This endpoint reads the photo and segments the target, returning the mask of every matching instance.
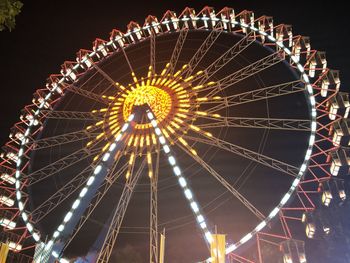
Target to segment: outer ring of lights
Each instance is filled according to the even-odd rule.
[[[277,205],[264,220],[259,223],[256,227],[237,242],[233,244],[229,244],[226,249],[226,254],[230,253],[251,239],[255,234],[263,229],[279,212],[282,207],[287,203],[299,184],[307,168],[308,162],[310,158],[315,140],[315,136],[317,123],[316,118],[316,105],[313,93],[313,88],[306,73],[304,71],[304,66],[296,58],[292,56],[292,52],[274,37],[260,30],[253,25],[225,19],[222,18],[196,17],[191,19],[195,21],[198,20],[231,23],[244,29],[249,29],[258,33],[264,36],[269,40],[281,48],[292,60],[297,65],[297,69],[301,75],[305,83],[305,85],[308,95],[308,99],[311,106],[311,134],[309,140],[309,144],[302,164],[299,170],[298,176],[294,180],[288,191]],[[28,127],[25,132],[17,155],[18,159],[16,163],[15,180],[16,197],[20,214],[28,231],[33,237],[34,241],[38,243],[41,241],[40,234],[34,231],[34,227],[28,220],[28,215],[24,210],[24,203],[22,202],[21,185],[20,179],[21,177],[21,164],[25,145],[32,128],[38,120],[38,115],[53,94],[59,87],[58,85],[66,81],[64,80],[69,77],[70,72],[68,72],[59,79],[57,86],[52,88],[38,107],[29,123]],[[150,27],[156,28],[157,26],[169,24],[171,21],[164,21],[162,22],[154,23],[150,26],[145,26],[134,31],[124,34],[122,38],[124,39],[132,33],[136,33],[142,30],[145,30]],[[53,244],[56,238],[52,237],[46,245]],[[96,54],[96,50],[87,55],[90,58]],[[188,21],[188,18],[178,18],[177,21]],[[80,67],[79,63],[72,68],[75,70]],[[111,45],[115,41],[111,40],[107,44]],[[60,224],[56,231],[60,229]],[[170,34],[173,30],[169,30]]]

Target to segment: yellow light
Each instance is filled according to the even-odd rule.
[[[180,108],[179,111],[181,112],[188,113],[190,111],[188,109],[184,109]]]
[[[219,114],[212,114],[213,117],[220,118],[222,116]]]
[[[134,145],[134,147],[137,147],[138,146],[139,136],[135,136]]]
[[[175,133],[175,131],[172,127],[168,126],[167,125],[167,129],[173,134]]]
[[[146,140],[146,145],[149,146],[150,146],[150,137],[147,133]]]
[[[188,108],[192,105],[188,104],[182,103],[179,103],[179,106],[185,108],[185,107]]]
[[[205,116],[209,115],[205,112],[199,111],[194,112],[198,115]]]
[[[165,129],[162,129],[162,131],[164,135],[166,138],[170,138],[169,134],[168,133]]]
[[[89,126],[88,127],[87,125],[86,130],[90,130],[93,126],[91,125]]]
[[[135,135],[131,135],[131,137],[130,137],[127,145],[130,146],[131,146],[134,136]]]
[[[101,133],[96,137],[96,141],[97,140],[103,137],[104,133],[105,132]]]
[[[151,154],[148,150],[147,155],[147,163],[150,164],[152,163]]]
[[[197,153],[192,147],[191,152],[192,154],[197,155]]]
[[[214,136],[209,132],[205,132],[205,135],[209,137],[210,137]]]
[[[193,75],[189,77],[184,80],[186,82],[187,82],[193,79],[195,77]]]
[[[187,116],[187,115],[180,113],[176,113],[176,115],[182,118],[185,118],[186,120]]]
[[[134,160],[135,155],[133,151],[130,156],[129,163],[129,165],[132,165]]]
[[[142,135],[140,139],[140,147],[142,148],[144,145],[144,136]]]
[[[197,85],[199,86],[196,86],[191,89],[196,90],[203,88],[205,86],[201,85]]]
[[[180,129],[180,126],[173,121],[172,120],[170,124],[175,127],[175,128]]]
[[[183,145],[188,146],[188,144],[186,140],[185,140],[181,137],[180,136],[179,140]]]
[[[99,156],[98,154],[97,157],[96,155],[93,159],[93,162],[96,162],[98,160]]]
[[[136,84],[138,80],[136,77],[136,76],[134,72],[131,73],[133,79]]]
[[[197,76],[202,74],[204,72],[202,71],[198,71],[196,74]]]
[[[182,124],[184,121],[179,118],[175,117],[174,116],[174,120],[177,122]]]
[[[156,137],[154,133],[152,133],[152,142],[155,146],[157,143]]]
[[[92,145],[93,141],[89,141],[86,145],[88,147],[90,147]]]
[[[103,147],[102,152],[105,152],[106,151],[110,144],[111,143],[108,143]]]
[[[199,102],[206,101],[208,101],[208,98],[206,97],[201,97],[203,98],[199,98],[195,99]]]
[[[116,98],[112,96],[108,96],[109,101],[110,100],[114,100]]]
[[[189,125],[191,129],[195,130],[196,131],[200,131],[200,128],[196,127],[198,126],[193,125]]]

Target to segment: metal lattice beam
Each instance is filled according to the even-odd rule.
[[[197,162],[206,170],[223,186],[234,196],[249,210],[258,218],[261,220],[265,219],[265,216],[250,202],[241,194],[227,181],[219,174],[208,164],[202,159],[197,155],[194,154],[180,143],[177,143],[178,147],[179,147],[190,156]]]
[[[206,38],[202,44],[197,50],[196,52],[188,63],[186,69],[180,74],[185,77],[183,78],[188,78],[193,72],[205,55],[209,50],[218,38],[223,31],[222,23],[220,22],[218,23],[217,23],[215,27]]]
[[[156,72],[155,71],[156,61],[156,43],[155,39],[156,37],[156,33],[152,30],[151,29],[150,42],[150,65],[152,68],[152,73]]]
[[[157,194],[158,186],[159,161],[160,153],[159,149],[158,148],[157,154],[157,158],[156,161],[154,170],[152,162],[148,164],[152,176],[150,179],[151,183],[150,184],[150,263],[157,263],[158,261],[158,192]]]
[[[194,78],[193,81],[200,79],[199,84],[197,85],[201,85],[208,81],[214,74],[224,67],[224,66],[235,58],[255,41],[254,34],[251,32],[246,35],[228,50],[211,64],[204,70],[202,75],[199,76]]]
[[[24,176],[24,179],[29,179],[27,183],[29,187],[30,186],[35,184],[51,176],[59,173],[65,169],[81,161],[98,153],[101,149],[101,147],[98,148],[89,150],[85,148],[81,149],[78,150],[44,167],[40,168],[40,169],[29,174]]]
[[[300,119],[285,119],[263,118],[258,118],[236,117],[216,117],[204,116],[196,115],[197,119],[198,117],[209,120],[211,121],[203,124],[198,124],[197,126],[202,129],[213,128],[232,127],[255,128],[272,129],[281,130],[304,131],[310,131],[310,120]]]
[[[93,121],[99,121],[103,119],[103,114],[99,113],[84,112],[72,111],[64,111],[46,110],[41,110],[41,112],[46,118],[51,119],[61,119],[74,120]]]
[[[188,28],[184,27],[179,31],[179,35],[177,39],[177,41],[173,50],[173,52],[169,62],[169,66],[167,69],[166,74],[171,73],[169,74],[173,74],[179,57],[183,46],[185,42],[188,32]]]
[[[217,81],[215,85],[205,88],[200,90],[202,91],[209,90],[209,94],[207,94],[207,97],[211,97],[223,90],[241,81],[254,75],[283,61],[283,55],[282,51],[278,51],[263,58],[237,71],[236,71],[229,75]]]
[[[80,230],[82,227],[90,217],[93,212],[105,195],[110,189],[111,187],[117,180],[119,178],[126,172],[128,165],[129,164],[125,164],[117,171],[115,171],[117,166],[120,164],[117,161],[113,166],[109,173],[106,177],[103,183],[99,188],[99,189],[86,209],[83,216],[79,219],[79,221],[72,232],[72,234],[66,242],[63,250],[68,247],[76,235]]]
[[[211,99],[206,102],[203,102],[203,104],[218,104],[209,108],[207,112],[213,112],[218,111],[227,107],[236,106],[261,100],[269,99],[271,98],[293,94],[299,92],[304,92],[305,88],[303,82],[299,80],[278,84],[263,88],[245,92],[213,100]]]
[[[80,95],[93,100],[100,103],[107,105],[108,105],[110,101],[107,101],[109,100],[103,98],[102,95],[86,90],[77,87],[72,84],[66,87],[66,90],[68,90],[72,92]]]
[[[110,257],[118,235],[123,219],[129,203],[131,199],[134,189],[145,165],[145,160],[144,160],[135,174],[131,174],[126,182],[122,193],[117,206],[114,212],[112,220],[109,226],[108,232],[104,240],[102,248],[99,253],[98,257],[96,261],[98,263],[108,263]]]
[[[33,149],[35,150],[39,150],[68,143],[74,142],[82,140],[90,139],[97,136],[98,134],[97,132],[93,132],[97,130],[97,128],[96,127],[92,127],[94,128],[88,131],[86,129],[72,132],[54,136],[40,139],[38,140],[31,141],[26,145],[33,145]]]
[[[263,165],[292,176],[295,177],[298,175],[299,169],[294,166],[272,158],[267,156],[234,144],[217,138],[212,137],[208,137],[208,136],[201,132],[199,133],[206,138],[200,137],[196,137],[185,135],[183,137],[196,142],[199,142],[204,144],[211,145],[235,154],[242,157],[252,160]]]

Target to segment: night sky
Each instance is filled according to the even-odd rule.
[[[293,25],[293,33],[311,37],[311,48],[327,52],[328,67],[340,70],[340,74],[342,83],[341,90],[349,92],[350,80],[350,75],[347,74],[350,68],[350,62],[348,52],[350,33],[348,15],[341,1],[333,1],[327,5],[317,4],[312,5],[303,1],[216,1],[139,1],[125,1],[121,3],[117,1],[39,1],[25,1],[21,13],[16,20],[16,28],[11,32],[0,32],[0,57],[1,69],[0,73],[2,101],[0,105],[0,142],[2,146],[6,142],[12,125],[19,120],[20,111],[26,104],[30,104],[35,90],[44,87],[48,75],[60,72],[60,65],[66,60],[75,60],[75,53],[82,48],[90,49],[92,41],[96,38],[108,39],[110,32],[114,27],[124,32],[129,21],[133,20],[142,25],[146,16],[150,14],[157,16],[159,20],[167,9],[174,10],[179,15],[186,6],[194,7],[198,12],[206,5],[213,6],[217,12],[226,6],[233,7],[237,13],[242,10],[246,9],[254,11],[256,17],[263,15],[273,16],[275,25],[282,23]]]

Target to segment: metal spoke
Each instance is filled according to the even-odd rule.
[[[211,97],[223,90],[237,83],[258,73],[268,68],[277,64],[283,60],[283,51],[278,51],[265,57],[237,71],[236,71],[229,75],[223,78],[218,81],[213,85],[206,88],[201,89],[202,92],[208,90],[210,91],[207,95],[207,97]]]
[[[40,169],[29,174],[24,176],[24,179],[29,179],[27,183],[29,187],[30,186],[33,185],[49,177],[61,172],[62,171],[67,168],[81,161],[98,153],[101,149],[101,147],[99,147],[95,149],[88,149],[86,148],[80,149],[44,167],[40,168]]]
[[[37,140],[30,141],[27,145],[33,145],[33,149],[35,150],[39,150],[55,146],[59,146],[64,144],[78,141],[83,140],[90,139],[97,136],[99,134],[95,131],[99,128],[95,126],[90,130],[89,131],[85,129],[68,133],[58,135]]]
[[[300,80],[299,80],[278,84],[263,88],[245,92],[229,96],[214,100],[212,99],[202,102],[204,104],[218,104],[209,108],[206,112],[213,112],[218,111],[225,108],[244,104],[276,97],[283,96],[305,91],[304,83]]]
[[[202,124],[195,125],[202,129],[212,128],[233,127],[255,128],[272,129],[281,130],[304,131],[310,131],[310,120],[300,119],[285,119],[263,118],[258,118],[236,117],[216,117],[196,115],[197,119],[198,117],[212,121]]]
[[[189,77],[193,72],[205,55],[209,50],[223,31],[222,23],[218,22],[215,27],[206,38],[202,44],[198,49],[187,65],[187,67],[181,74],[185,79]]]
[[[205,144],[214,146],[233,153],[237,155],[254,161],[263,165],[292,176],[297,177],[299,170],[298,168],[294,166],[272,158],[267,156],[234,144],[214,137],[209,137],[202,132],[198,132],[206,138],[200,137],[195,137],[187,135],[182,136],[187,139]]]
[[[152,71],[153,74],[155,71],[156,57],[155,59],[156,53],[155,55],[156,44],[155,40],[156,34],[153,30],[151,30],[150,41],[150,64]]]
[[[109,104],[110,101],[102,97],[102,95],[86,90],[77,87],[72,84],[66,87],[66,89],[72,92],[80,95],[98,102],[106,105],[110,105]]]
[[[92,200],[88,205],[83,216],[80,218],[73,231],[72,230],[72,234],[67,241],[63,250],[69,246],[69,245],[75,237],[82,227],[84,225],[100,202],[111,187],[117,180],[121,176],[126,172],[128,165],[127,163],[122,166],[118,171],[115,171],[117,167],[120,164],[117,162],[115,163],[114,163],[112,168],[97,192],[94,196]]]
[[[204,70],[203,74],[200,75],[194,78],[192,81],[200,80],[198,85],[201,85],[208,81],[214,74],[224,67],[224,66],[235,58],[242,52],[252,44],[255,40],[253,32],[250,32],[241,39],[233,46],[217,59]]]
[[[177,142],[177,146],[179,147],[185,152],[189,155],[197,162],[206,170],[218,181],[232,194],[248,209],[258,218],[261,220],[265,219],[265,216],[252,204],[242,195],[228,182],[219,174],[208,164],[202,159],[197,155],[192,153],[191,151],[181,144]]]
[[[140,176],[145,165],[145,160],[144,160],[136,173],[131,175],[127,180],[120,198],[117,206],[114,212],[112,220],[109,226],[108,232],[104,240],[102,248],[100,251],[96,262],[101,263],[108,263],[110,257],[118,235],[124,216],[133,193],[136,185]]]
[[[150,173],[149,174],[151,183],[150,184],[150,263],[158,263],[158,206],[158,196],[157,192],[158,186],[159,161],[160,153],[159,148],[158,148],[155,166],[155,169],[153,169],[152,159],[151,155],[149,158],[148,165]]]
[[[79,173],[72,179],[61,188],[37,207],[30,213],[33,223],[37,224],[39,222],[45,217],[72,194],[86,183],[89,174],[92,172],[93,168],[92,166],[88,166]]]
[[[166,71],[165,75],[169,74],[167,73],[173,74],[175,70],[176,65],[181,52],[183,46],[187,36],[188,32],[188,28],[184,27],[179,31],[179,35],[177,39],[177,41],[173,50],[173,52],[169,62],[169,66]]]
[[[64,111],[46,110],[41,110],[41,112],[46,118],[53,119],[60,119],[75,120],[94,121],[98,121],[103,119],[103,114],[101,113],[82,112],[74,111]]]

